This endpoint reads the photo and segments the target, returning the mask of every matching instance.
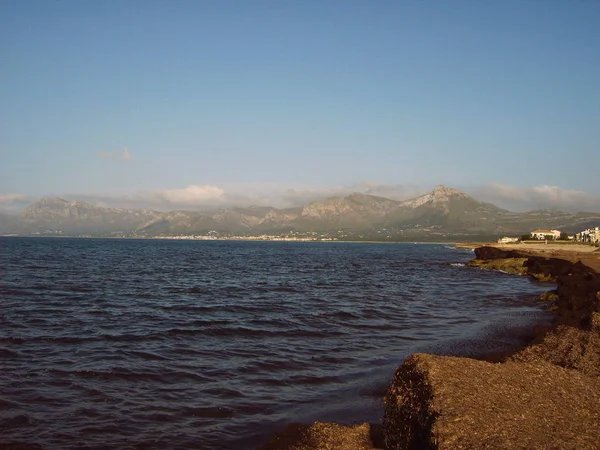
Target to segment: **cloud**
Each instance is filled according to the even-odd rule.
[[[191,185],[182,189],[172,189],[159,191],[155,194],[159,197],[163,199],[167,202],[178,205],[199,205],[214,204],[224,200],[225,191],[217,186],[205,185],[201,186],[197,185]]]
[[[109,160],[118,160],[127,162],[132,161],[133,157],[131,153],[126,146],[122,151],[118,152],[99,152],[98,155],[99,158]]]
[[[164,211],[180,209],[193,209],[197,210],[230,207],[246,207],[254,205],[281,208],[297,207],[310,202],[334,196],[343,196],[356,192],[364,193],[402,200],[424,193],[426,190],[400,185],[389,185],[367,182],[345,185],[305,186],[297,185],[293,186],[277,183],[257,182],[247,183],[225,183],[220,185],[196,184],[181,188],[175,188],[152,191],[145,191],[122,195],[82,194],[61,194],[63,198],[85,201],[100,206],[113,207],[153,209]]]
[[[27,205],[34,200],[25,194],[9,193],[7,194],[0,194],[0,212],[10,214],[15,213],[27,206]]]
[[[99,206],[166,211],[182,209],[193,210],[204,210],[217,208],[259,206],[272,206],[278,208],[296,207],[311,202],[334,196],[344,196],[353,192],[357,192],[399,200],[404,200],[418,196],[430,191],[434,186],[423,186],[396,184],[387,184],[365,181],[346,185],[307,186],[265,182],[209,184],[194,184],[179,188],[170,188],[151,191],[140,191],[121,195],[60,193],[64,199],[85,201]],[[509,210],[519,212],[550,208],[571,211],[600,212],[600,196],[573,189],[565,189],[558,186],[544,185],[529,187],[519,187],[503,184],[496,183],[477,187],[450,186],[464,190],[478,200],[488,202]],[[0,211],[16,211],[35,199],[21,194],[0,194]]]
[[[545,185],[529,187],[518,187],[496,183],[470,190],[471,194],[481,201],[485,201],[510,210],[519,212],[543,209],[555,209],[571,211],[600,212],[600,196],[590,194],[580,190],[566,189],[557,186]]]
[[[393,184],[384,184],[365,181],[346,185],[341,185],[314,187],[297,187],[282,189],[283,195],[281,198],[287,206],[296,206],[334,196],[345,196],[350,194],[356,192],[398,200],[405,200],[425,193],[428,190],[411,185]]]
[[[29,199],[28,198],[27,196],[23,194],[18,194],[11,193],[7,194],[0,194],[0,203],[5,204],[19,202],[25,202]]]

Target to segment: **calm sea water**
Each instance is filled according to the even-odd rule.
[[[12,442],[52,449],[85,448],[166,448],[237,449],[256,448],[288,423],[327,420],[349,423],[378,422],[382,414],[382,397],[395,369],[410,352],[427,351],[466,355],[503,349],[520,336],[520,328],[545,316],[533,299],[548,287],[532,283],[526,279],[464,267],[474,253],[442,245],[323,243],[0,238],[0,447]]]

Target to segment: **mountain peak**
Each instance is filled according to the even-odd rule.
[[[457,189],[447,187],[442,185],[438,185],[430,192],[421,196],[404,202],[404,205],[412,208],[416,208],[426,204],[441,205],[446,205],[450,200],[459,198],[468,199],[472,198],[465,193]]]
[[[442,202],[446,201],[451,197],[470,197],[465,193],[457,189],[447,187],[443,185],[437,185],[431,193],[434,202]]]
[[[368,196],[370,195],[359,192],[352,192],[351,194],[347,195],[347,198],[352,199],[362,199],[370,197]]]
[[[438,185],[433,189],[432,193],[443,193],[451,195],[467,195],[462,191],[454,188],[443,186],[445,185]]]

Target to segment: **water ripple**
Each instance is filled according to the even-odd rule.
[[[417,245],[96,240],[0,238],[0,299],[0,353],[2,392],[0,403],[0,447],[61,449],[92,448],[200,448],[243,449],[258,445],[286,423],[301,420],[374,421],[381,416],[381,404],[372,400],[383,392],[398,363],[410,352],[441,347],[450,353],[466,348],[456,342],[472,339],[491,325],[496,328],[539,320],[542,314],[532,299],[545,288],[520,278],[473,270],[463,265],[473,254],[441,245]],[[504,339],[487,339],[507,346]]]

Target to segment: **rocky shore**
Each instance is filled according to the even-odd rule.
[[[600,276],[598,272],[600,260],[596,254],[552,250],[512,249],[493,247],[483,247],[475,249],[476,259],[469,265],[524,275],[543,281],[556,281],[557,288],[542,296],[557,313],[553,327],[538,337],[531,345],[500,363],[491,363],[469,359],[426,355],[411,355],[398,370],[387,394],[384,421],[385,449],[460,448],[600,448]]]
[[[398,369],[386,395],[383,425],[381,430],[367,424],[352,426],[317,423],[309,426],[293,425],[264,446],[264,450],[293,449],[457,449],[554,448],[559,449],[600,448],[600,251],[583,252],[549,248],[485,246],[475,249],[476,259],[469,264],[473,267],[496,270],[532,277],[537,280],[556,282],[556,288],[540,296],[557,313],[553,326],[539,334],[529,346],[497,363],[465,358],[417,354],[409,356]]]

